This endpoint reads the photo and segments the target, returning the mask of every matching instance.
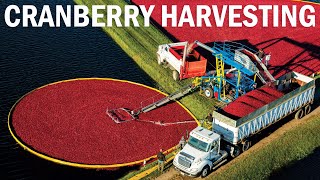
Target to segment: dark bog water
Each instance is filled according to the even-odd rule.
[[[68,178],[103,178],[110,177],[117,178],[120,173],[110,173],[82,170],[58,165],[48,162],[26,152],[15,143],[8,130],[7,125],[7,116],[11,107],[22,96],[33,89],[51,82],[73,78],[86,77],[105,77],[123,79],[142,83],[153,87],[153,83],[148,77],[103,31],[99,28],[86,27],[84,28],[51,28],[47,27],[37,28],[10,28],[5,24],[3,16],[6,7],[11,4],[15,4],[21,7],[22,3],[36,5],[38,9],[44,4],[48,4],[52,6],[55,4],[73,4],[72,1],[43,2],[41,1],[2,1],[0,8],[1,15],[0,26],[0,98],[0,159],[1,179],[7,178],[18,179],[24,178],[31,179],[46,179],[51,178],[55,179]]]

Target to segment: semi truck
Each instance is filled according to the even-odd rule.
[[[311,104],[313,103],[315,91],[315,80],[302,74],[295,72],[290,72],[276,79],[269,73],[262,61],[262,59],[253,53],[237,47],[234,51],[230,52],[232,44],[223,42],[223,46],[219,43],[215,44],[213,49],[197,41],[192,44],[185,42],[160,45],[158,51],[158,63],[169,67],[177,73],[173,73],[174,80],[200,76],[201,81],[197,78],[190,84],[164,98],[143,107],[133,110],[122,108],[107,110],[107,115],[117,123],[125,122],[129,120],[137,120],[140,113],[146,113],[185,96],[199,88],[205,91],[206,83],[210,85],[211,79],[206,77],[205,66],[197,64],[193,67],[201,66],[201,71],[197,68],[190,70],[190,63],[206,63],[206,59],[202,59],[201,55],[196,53],[195,62],[186,60],[187,56],[195,52],[193,50],[195,45],[199,46],[211,52],[224,64],[225,63],[237,69],[238,73],[251,74],[255,75],[260,78],[263,85],[239,97],[220,110],[212,112],[213,120],[211,128],[198,127],[191,131],[186,145],[174,157],[173,164],[177,170],[186,175],[206,177],[209,172],[215,169],[227,161],[230,157],[235,158],[242,152],[247,150],[252,146],[251,138],[256,134],[282,119],[294,113],[296,119],[300,119],[305,115],[311,112]],[[123,119],[120,112],[128,114],[129,119]],[[218,75],[219,68],[216,68],[216,78],[223,77]],[[227,58],[218,58],[222,55]],[[205,82],[202,80],[209,80]]]
[[[213,119],[210,130],[200,126],[191,131],[187,143],[182,150],[177,153],[173,161],[174,167],[184,175],[205,177],[210,172],[226,162],[229,158],[236,157],[242,152],[248,150],[252,144],[251,141],[252,137],[266,128],[291,114],[295,113],[295,118],[300,119],[311,111],[311,104],[313,103],[315,90],[315,80],[309,77],[296,72],[291,72],[282,76],[275,81],[265,85],[279,93],[281,96],[276,96],[273,100],[269,91],[264,91],[266,100],[269,97],[270,102],[266,103],[262,106],[258,108],[248,112],[241,117],[237,114],[226,113],[229,105],[219,111],[213,111],[212,115]],[[250,101],[242,102],[240,98],[229,104],[245,104],[251,108]],[[253,95],[255,91],[264,92],[259,88],[243,96],[248,96]],[[252,103],[262,102],[264,98],[257,98],[256,101],[252,100]],[[242,112],[244,107],[238,107],[237,112]]]

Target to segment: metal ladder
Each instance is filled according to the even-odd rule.
[[[222,55],[223,54],[217,54],[216,57],[216,68],[217,76],[220,77],[218,80],[219,83],[223,77],[224,79],[224,62],[222,58],[223,58]]]
[[[225,97],[225,81],[224,64],[223,55],[221,54],[217,54],[216,57],[216,67],[217,77],[217,81],[219,85],[220,93],[222,92],[224,97]]]

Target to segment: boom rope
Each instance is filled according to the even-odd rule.
[[[161,121],[144,120],[137,119],[134,120],[141,122],[150,123],[157,125],[164,126],[176,125],[181,124],[193,123],[197,123],[196,122],[192,120],[193,121],[183,121],[175,122],[165,123]]]
[[[118,124],[132,121],[136,121],[146,123],[151,123],[156,125],[165,126],[176,125],[180,124],[193,123],[197,123],[194,121],[183,121],[175,122],[165,123],[162,121],[145,120],[139,119],[139,118],[132,115],[128,109],[123,108],[120,108],[116,109],[110,109],[112,110],[107,109],[106,112],[107,116],[109,116],[114,122]],[[121,113],[122,112],[124,113]]]

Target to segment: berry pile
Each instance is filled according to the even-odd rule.
[[[196,122],[192,123],[178,124],[163,126],[151,123],[134,120],[117,124],[106,114],[106,109],[114,109],[122,107],[130,109],[135,109],[140,107],[140,102],[154,96],[158,98],[164,97],[164,95],[149,88],[131,83],[111,80],[102,80],[89,79],[85,80],[77,80],[53,84],[36,90],[25,96],[16,106],[12,115],[12,124],[15,134],[28,146],[41,153],[64,161],[88,164],[101,164],[108,165],[131,162],[145,159],[154,155],[162,148],[166,150],[176,145],[182,136],[197,126]],[[139,120],[151,121],[160,121],[164,123],[170,123],[194,120],[192,116],[181,106],[177,103],[171,103],[167,105],[139,116]]]

